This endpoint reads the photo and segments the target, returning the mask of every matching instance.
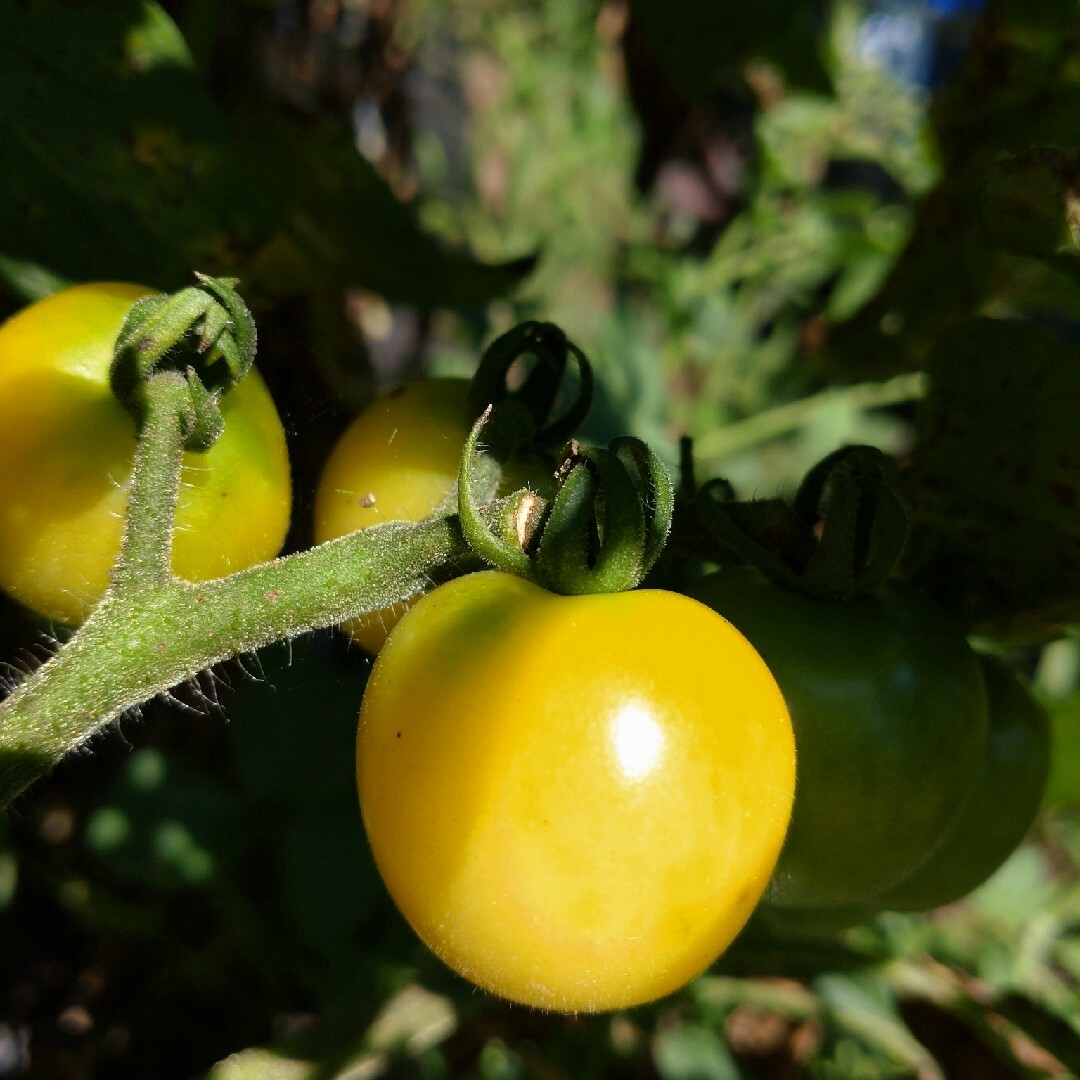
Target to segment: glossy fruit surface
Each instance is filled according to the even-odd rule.
[[[891,889],[862,903],[819,909],[788,909],[765,903],[757,911],[763,924],[785,933],[827,934],[871,920],[883,911],[926,911],[959,901],[984,882],[1004,863],[1032,826],[1040,806],[1049,769],[1050,725],[1046,714],[1009,665],[995,656],[979,655],[987,693],[989,729],[980,766],[962,810],[924,862]]]
[[[321,542],[388,521],[420,521],[454,495],[462,450],[474,420],[468,405],[469,382],[463,379],[433,378],[418,380],[375,400],[355,418],[336,444],[322,471],[315,502],[315,540]],[[401,603],[343,624],[350,637],[374,655],[410,604]],[[508,492],[538,478],[536,469],[516,468],[509,473],[503,489]]]
[[[707,608],[677,594],[651,590],[564,598],[520,579],[491,570],[455,579],[422,598],[394,630],[375,664],[362,705],[356,757],[360,803],[374,856],[392,896],[419,936],[453,969],[491,991],[521,1003],[572,1012],[628,1007],[672,992],[707,967],[739,931],[764,890],[784,838],[794,786],[794,742],[782,696],[766,667],[745,639]]]
[[[109,392],[108,377],[114,342],[129,305],[153,290],[128,283],[93,283],[68,288],[21,310],[0,327],[0,452],[4,489],[0,507],[0,586],[32,610],[67,624],[80,623],[103,593],[119,549],[135,447],[135,422]],[[284,432],[263,380],[253,370],[222,402],[226,431],[207,453],[185,453],[176,517],[173,553],[173,572],[189,580],[207,580],[276,556],[284,540],[290,514],[290,479]]]
[[[985,694],[978,664],[959,629],[927,599],[897,583],[843,602],[816,600],[774,585],[751,567],[737,567],[708,576],[687,590],[738,626],[760,652],[782,688],[791,713],[799,754],[799,781],[791,827],[769,894],[770,903],[795,908],[818,908],[860,902],[889,890],[920,865],[945,834],[971,789],[983,753],[987,727]]]
[[[1049,768],[1050,729],[1047,715],[1007,663],[993,656],[979,656],[987,693],[989,732],[974,785],[959,814],[927,860],[876,903],[884,910],[924,911],[960,900],[990,877],[1013,852],[1033,824],[1042,799]]]

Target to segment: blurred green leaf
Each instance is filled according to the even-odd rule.
[[[354,1080],[399,1074],[392,1065],[396,1059],[414,1059],[442,1042],[454,1031],[458,1020],[449,1000],[416,986],[409,986],[390,999],[374,1019],[366,1009],[342,1003],[314,1026],[272,1048],[251,1048],[232,1055],[211,1069],[205,1080]]]
[[[508,290],[533,266],[527,257],[497,267],[481,264],[464,251],[450,250],[419,228],[414,211],[399,201],[358,151],[345,128],[327,124],[310,131],[280,116],[238,141],[202,81],[178,29],[160,7],[148,0],[70,6],[55,0],[33,0],[27,5],[8,5],[0,34],[7,66],[0,87],[0,169],[9,184],[0,208],[0,274],[27,298],[43,294],[62,280],[127,279],[170,289],[187,282],[193,269],[254,279],[278,297],[354,284],[425,307],[474,306]]]
[[[925,1080],[944,1080],[944,1075],[931,1055],[910,1032],[901,1017],[883,980],[873,974],[854,976],[828,974],[815,980],[815,986],[835,1024],[842,1030],[855,1036],[867,1047],[886,1055],[887,1059]]]
[[[232,147],[225,123],[195,71],[182,37],[162,9],[148,0],[121,0],[108,4],[63,4],[53,0],[34,0],[27,4],[6,4],[0,32],[6,74],[0,81],[0,169],[6,185],[0,208],[0,268],[12,287],[30,296],[59,279],[129,279],[171,289],[186,282],[194,268],[220,274],[235,266],[275,219],[277,210],[250,179]]]
[[[341,127],[327,123],[303,127],[280,116],[266,116],[246,134],[250,160],[262,160],[262,172],[269,170],[291,208],[286,232],[271,251],[264,253],[256,269],[265,286],[283,297],[308,290],[313,278],[327,277],[346,286],[362,286],[394,301],[408,302],[423,308],[472,308],[506,292],[534,268],[535,258],[530,254],[496,265],[481,264],[465,250],[450,248],[420,228],[414,209],[398,200]]]
[[[1025,994],[1014,992],[994,1001],[993,1010],[1012,1023],[1035,1043],[1053,1055],[1072,1075],[1080,1075],[1080,1025],[1068,1022]]]
[[[167,756],[159,749],[145,748],[135,752],[86,824],[85,842],[111,874],[127,882],[165,890],[203,886],[222,874],[238,857],[251,837],[250,825],[233,793],[211,777]]]
[[[657,1070],[663,1080],[741,1080],[742,1075],[722,1038],[715,1032],[705,1027],[687,1025],[663,1028],[656,1034],[653,1044],[653,1060]]]
[[[1073,692],[1067,699],[1049,704],[1049,712],[1051,720],[1052,744],[1050,763],[1050,771],[1045,798],[1045,805],[1049,807],[1080,807],[1080,693]]]
[[[280,838],[279,854],[282,867],[282,898],[289,924],[302,943],[331,959],[355,951],[359,943],[362,924],[385,894],[367,846],[358,806],[350,813],[327,810],[298,817],[286,822]]]
[[[930,390],[918,409],[916,446],[902,488],[912,516],[907,565],[909,572],[972,625],[990,635],[1046,640],[1080,617],[1080,445],[1077,440],[1077,418],[1080,414],[1080,365],[1076,361],[1076,346],[1062,342],[1032,323],[981,319],[963,325],[940,342],[930,367]]]
[[[1007,926],[1018,927],[1044,912],[1054,893],[1054,886],[1046,855],[1033,845],[1026,845],[1017,850],[989,880],[972,894],[970,904],[982,917],[992,919]]]

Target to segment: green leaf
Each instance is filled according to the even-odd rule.
[[[1036,1044],[1051,1053],[1071,1074],[1080,1075],[1080,1028],[1075,1021],[1070,1023],[1023,993],[1014,992],[994,1001],[992,1009],[1017,1027]]]
[[[395,1072],[392,1064],[396,1059],[417,1057],[444,1041],[455,1030],[457,1019],[450,1001],[417,986],[408,986],[391,998],[373,1019],[368,1008],[343,1002],[308,1030],[273,1047],[247,1049],[230,1056],[210,1070],[205,1080],[345,1080],[388,1075],[414,1075],[414,1071]]]
[[[238,858],[249,835],[242,809],[232,793],[208,775],[195,770],[153,748],[144,748],[133,754],[88,821],[85,834],[87,844],[107,870],[121,880],[166,891],[207,885]]]
[[[915,1038],[904,1023],[884,982],[874,973],[850,976],[836,974],[822,975],[814,984],[835,1024],[852,1035],[867,1047],[877,1051],[924,1080],[944,1080],[944,1075],[932,1056]]]
[[[655,1037],[653,1044],[653,1061],[660,1076],[665,1080],[741,1080],[742,1075],[725,1043],[716,1032],[701,1026],[681,1026],[661,1029]]]
[[[917,413],[918,439],[903,485],[912,523],[906,569],[981,632],[1003,638],[1044,640],[1080,618],[1080,446],[1077,441],[1077,418],[1080,414],[1080,371],[1075,346],[1064,343],[1032,323],[979,319],[965,324],[941,342],[930,366],[930,390]]]
[[[1067,698],[1050,705],[1049,712],[1051,720],[1052,742],[1051,765],[1044,804],[1050,807],[1080,807],[1080,692],[1075,692]]]
[[[274,221],[275,210],[250,183],[219,112],[196,73],[181,35],[161,8],[147,0],[120,0],[107,4],[64,5],[53,0],[34,0],[27,4],[6,4],[0,34],[6,72],[0,82],[0,171],[5,177],[5,197],[0,206],[0,269],[14,289],[39,291],[59,279],[129,279],[167,288],[185,284],[193,268],[220,271],[235,265]]]
[[[281,894],[290,929],[306,947],[313,949],[331,961],[354,949],[363,923],[385,894],[366,843],[358,806],[354,806],[352,812],[325,810],[300,816],[285,823],[279,838],[279,850],[282,863]]]
[[[464,250],[451,249],[421,229],[413,208],[399,201],[358,150],[345,128],[329,123],[304,128],[282,116],[262,115],[248,131],[246,141],[248,159],[261,161],[260,174],[272,177],[291,208],[286,234],[258,268],[269,288],[283,295],[307,291],[312,273],[349,286],[361,286],[391,299],[424,307],[476,307],[512,288],[536,263],[531,255],[496,265],[481,264]]]
[[[55,0],[34,0],[24,5],[7,4],[0,28],[0,47],[6,59],[0,86],[0,169],[7,186],[0,208],[0,276],[27,299],[42,295],[65,281],[103,279],[134,280],[169,290],[187,283],[192,270],[240,277],[279,297],[354,284],[423,307],[477,306],[511,288],[534,265],[531,257],[489,267],[463,251],[450,250],[420,228],[413,209],[400,202],[357,150],[347,128],[326,123],[311,130],[283,117],[243,118],[248,133],[238,139],[202,80],[176,26],[158,5],[147,0],[71,6]]]

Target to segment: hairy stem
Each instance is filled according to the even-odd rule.
[[[51,660],[27,677],[0,706],[0,806],[6,804],[68,753],[131,708],[220,661],[282,639],[382,608],[421,592],[435,570],[456,562],[464,567],[473,561],[455,516],[411,524],[391,522],[215,581],[196,584],[173,579],[164,585],[108,593],[83,626]]]
[[[137,451],[125,533],[109,590],[81,628],[49,661],[26,677],[0,705],[0,807],[8,803],[67,754],[130,709],[220,661],[282,639],[378,610],[421,593],[437,570],[471,568],[477,562],[455,516],[431,517],[419,523],[388,523],[213,581],[193,584],[170,575],[170,541],[182,459],[185,390],[182,376],[164,373],[150,379]],[[487,513],[505,512],[508,507],[496,502]]]
[[[147,393],[147,407],[140,432],[119,558],[111,576],[113,591],[141,590],[153,586],[165,586],[170,579],[173,523],[179,488],[183,449],[182,425],[188,406],[188,388],[182,377],[173,371],[153,377],[153,389]]]

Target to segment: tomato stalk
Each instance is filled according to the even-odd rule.
[[[195,583],[177,578],[171,570],[171,542],[183,452],[198,422],[198,391],[193,399],[191,373],[174,364],[160,369],[148,364],[138,396],[140,424],[124,536],[108,590],[78,631],[50,660],[26,677],[0,704],[0,805],[5,805],[67,754],[128,710],[225,659],[298,634],[375,612],[421,593],[439,573],[464,571],[478,564],[455,515],[435,515],[417,523],[396,522],[375,526],[301,552],[212,580]],[[477,511],[482,521],[515,514],[521,499],[512,496]],[[183,328],[173,321],[173,341],[183,338]],[[144,334],[139,341],[160,344],[163,338]],[[193,318],[204,321],[206,312],[196,304]]]
[[[163,373],[155,377],[155,387],[145,395],[145,405],[119,557],[111,575],[112,591],[119,594],[167,584],[171,576],[172,537],[185,433],[191,422],[188,384],[176,373]]]
[[[463,570],[473,562],[455,516],[410,523],[388,523],[222,578],[197,584],[171,578],[164,584],[145,578],[136,567],[124,566],[118,572],[124,586],[111,588],[83,625],[47,663],[32,673],[0,705],[0,805],[5,805],[67,754],[128,710],[221,661],[283,639],[375,611],[421,593],[435,570],[457,563]]]

